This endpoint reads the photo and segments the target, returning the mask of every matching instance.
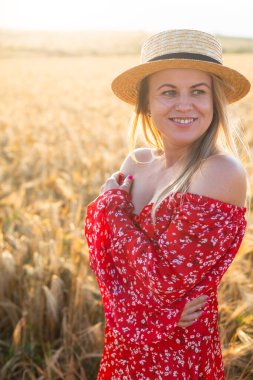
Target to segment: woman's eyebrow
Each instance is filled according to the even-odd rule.
[[[178,87],[170,83],[165,83],[163,84],[162,85],[158,87],[158,91],[159,90],[164,87],[169,87],[174,89]],[[195,88],[201,86],[205,86],[210,89],[210,86],[205,82],[202,82],[195,84],[191,86],[191,88]]]
[[[205,87],[210,88],[210,86],[205,82],[200,82],[202,83],[198,83],[192,86],[191,87],[191,88],[195,88],[201,86],[207,86]]]
[[[176,86],[172,84],[168,83],[166,83],[162,84],[162,85],[158,87],[158,90],[164,87],[167,87],[176,88]]]

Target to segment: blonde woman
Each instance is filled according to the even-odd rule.
[[[87,208],[85,231],[90,253],[90,265],[97,278],[102,297],[106,319],[104,350],[98,376],[98,380],[169,379],[191,380],[198,379],[220,380],[225,378],[218,330],[217,289],[222,277],[230,265],[238,250],[245,232],[245,205],[247,180],[244,168],[236,155],[234,142],[227,116],[227,104],[239,100],[248,93],[250,85],[247,79],[238,72],[222,64],[220,43],[210,34],[193,30],[173,30],[160,33],[149,38],[143,46],[141,64],[130,69],[120,75],[113,81],[112,89],[119,98],[135,106],[135,116],[132,133],[132,147],[136,139],[137,125],[141,123],[148,147],[131,151],[118,172],[113,174],[105,183],[100,194]]]

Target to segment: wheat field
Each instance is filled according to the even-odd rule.
[[[86,205],[98,195],[99,190],[105,179],[118,169],[127,152],[128,126],[131,114],[131,107],[120,102],[112,93],[110,87],[111,80],[117,73],[139,62],[138,56],[121,54],[70,56],[23,54],[4,54],[0,61],[0,228],[0,379],[44,380],[72,379],[95,380],[103,346],[104,313],[100,295],[95,278],[89,267],[87,246],[84,237],[83,228]],[[248,214],[248,231],[238,255],[222,282],[220,289],[220,330],[227,380],[253,379],[253,294],[252,290],[253,270],[253,229],[252,216]],[[253,91],[233,108],[245,129],[246,139],[253,150]],[[239,69],[253,81],[253,55],[248,54],[238,55],[225,55],[225,63]],[[251,186],[253,191],[253,166],[249,163],[247,167],[251,180]]]

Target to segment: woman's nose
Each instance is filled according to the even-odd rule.
[[[178,111],[185,112],[192,109],[192,103],[191,103],[189,98],[187,97],[182,97],[180,98],[179,98],[175,106],[175,109]]]

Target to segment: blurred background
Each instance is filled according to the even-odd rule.
[[[98,1],[0,0],[0,332],[0,379],[92,380],[96,377],[103,347],[104,331],[104,311],[96,280],[89,267],[89,257],[83,231],[86,206],[98,195],[101,186],[112,172],[117,171],[128,152],[128,132],[132,108],[116,98],[110,88],[112,79],[123,70],[139,63],[139,54],[142,43],[151,33],[174,28],[194,28],[216,34],[224,48],[224,63],[241,71],[253,82],[253,25],[249,1],[232,2],[214,0],[210,2],[180,0],[176,2],[157,0],[153,3],[130,1],[124,3],[117,1]],[[253,243],[253,231],[252,214],[248,213],[248,230],[238,255],[222,281],[219,298],[220,316],[220,332],[227,380],[253,379],[253,295],[252,291]],[[240,125],[251,151],[253,147],[253,90],[232,109]],[[253,165],[251,160],[246,165],[253,191]]]

